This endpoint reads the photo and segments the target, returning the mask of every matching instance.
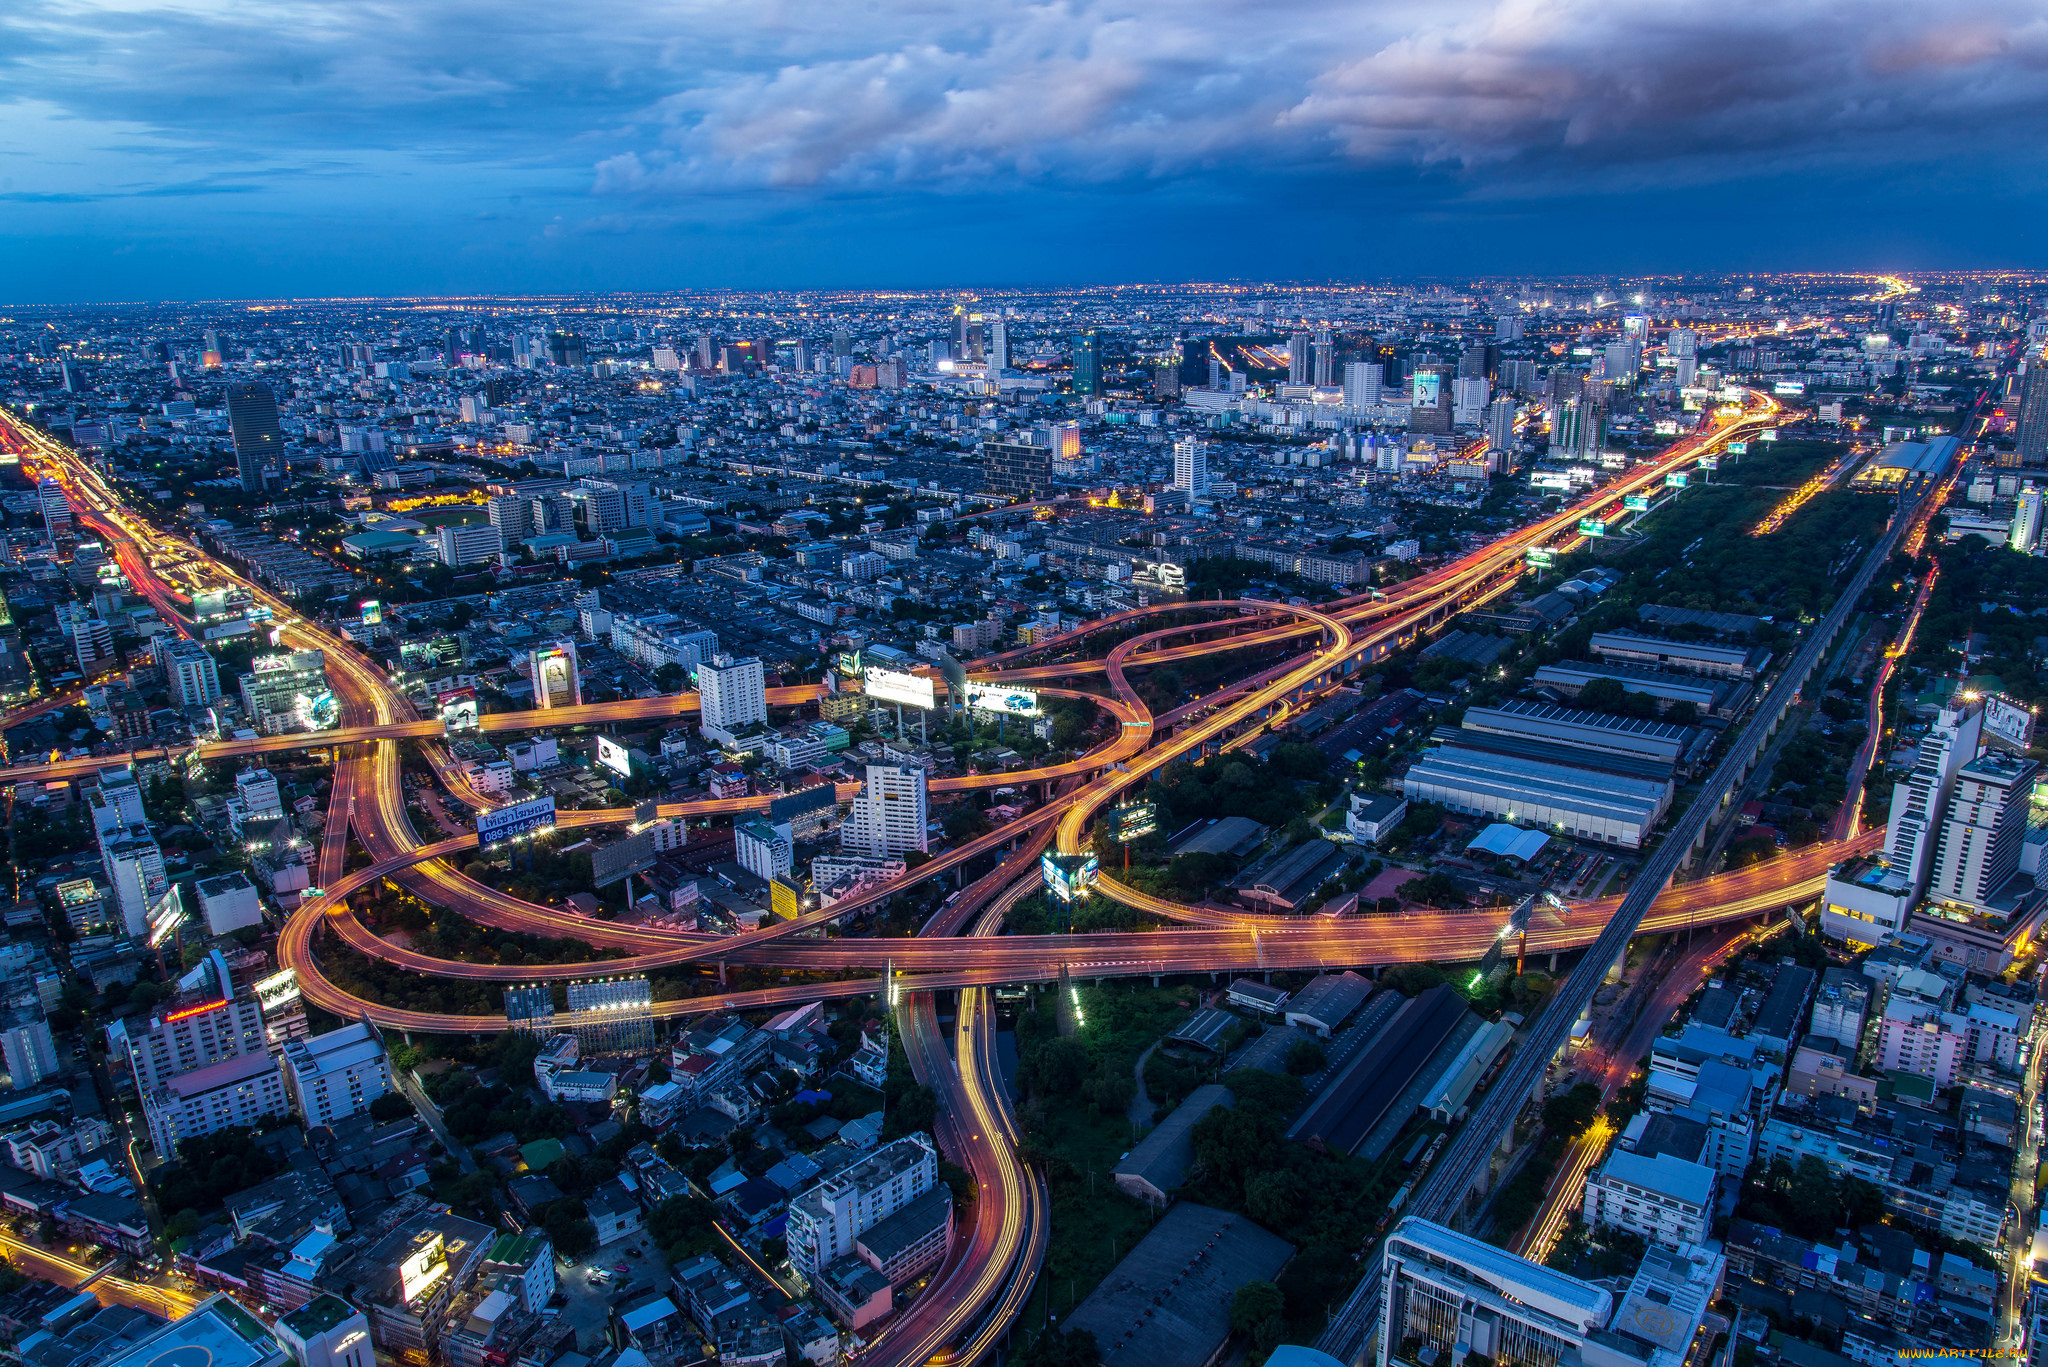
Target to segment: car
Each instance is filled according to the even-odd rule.
[[[631,1264],[623,1262],[612,1267],[613,1271],[620,1274],[628,1274],[632,1271]]]

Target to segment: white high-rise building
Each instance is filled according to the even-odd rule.
[[[1355,361],[1346,363],[1344,370],[1344,403],[1350,407],[1377,407],[1382,401],[1384,378],[1383,365],[1377,361]]]
[[[1696,357],[1698,350],[1698,334],[1694,329],[1674,328],[1667,333],[1666,348],[1671,355],[1678,357]]]
[[[201,707],[209,705],[220,698],[221,692],[217,662],[204,646],[194,641],[180,640],[166,647],[161,653],[161,666],[172,698],[180,707]]]
[[[732,744],[739,733],[756,724],[765,724],[768,714],[763,663],[756,657],[737,659],[721,654],[697,668],[700,700],[700,734],[721,744]]]
[[[1483,420],[1491,394],[1490,383],[1484,375],[1457,378],[1453,383],[1454,421],[1460,425],[1476,425]]]
[[[1009,352],[1007,340],[1006,321],[1000,310],[990,318],[987,327],[986,364],[991,375],[1007,368],[1009,364]]]
[[[54,479],[42,479],[38,486],[39,506],[45,522],[46,534],[52,544],[62,535],[70,533],[73,523],[72,513],[61,483]]]
[[[17,1023],[0,1028],[0,1060],[4,1060],[12,1090],[23,1090],[34,1086],[61,1071],[50,1026],[45,1019],[17,1019]]]
[[[867,765],[864,792],[853,801],[851,812],[841,827],[842,846],[875,856],[928,850],[927,779],[923,769],[910,765],[874,764]]]
[[[289,1039],[282,1048],[285,1086],[299,1115],[308,1127],[324,1126],[366,1110],[370,1104],[393,1089],[382,1040],[368,1024],[358,1022],[321,1035]]]
[[[1517,414],[1517,405],[1512,398],[1503,396],[1492,400],[1487,409],[1486,430],[1489,450],[1497,452],[1511,451],[1515,444],[1515,421]]]
[[[1958,769],[1955,788],[1940,829],[1928,890],[1930,897],[1979,910],[1986,909],[1997,892],[2018,872],[2021,849],[2026,834],[2028,807],[2039,766],[2033,761],[1999,751],[1988,751]]]
[[[149,914],[169,888],[160,845],[149,835],[147,826],[137,824],[102,836],[100,845],[103,866],[113,887],[123,929],[129,937],[140,940],[149,936]]]
[[[893,1142],[823,1180],[788,1204],[787,1243],[791,1265],[815,1285],[821,1272],[838,1259],[852,1253],[858,1237],[937,1186],[937,1156],[927,1136],[914,1133]]]
[[[504,548],[503,538],[498,528],[488,523],[466,526],[444,526],[436,530],[436,557],[445,565],[456,567],[486,562],[500,554]]]
[[[766,881],[779,877],[788,877],[793,871],[794,841],[790,822],[774,823],[761,816],[737,825],[735,832],[736,860],[744,870]]]
[[[2041,540],[2044,496],[2041,490],[2029,488],[2020,493],[2012,526],[2009,543],[2012,549],[2027,553],[2035,551]]]
[[[1886,863],[1904,878],[1915,896],[1926,886],[1933,858],[1935,841],[1961,768],[1977,755],[1982,727],[1982,703],[1951,698],[1919,745],[1919,759],[1910,775],[1894,787],[1886,835]]]
[[[1174,460],[1173,487],[1187,493],[1190,498],[1205,496],[1209,490],[1209,481],[1206,445],[1194,437],[1185,437],[1176,441],[1173,448]]]

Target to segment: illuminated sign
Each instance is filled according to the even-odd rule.
[[[2030,749],[2036,716],[2028,707],[2002,695],[1991,695],[1986,698],[1983,719],[1983,729],[1992,739],[2022,753]]]
[[[1526,562],[1531,566],[1541,568],[1550,566],[1554,564],[1555,554],[1551,549],[1542,547],[1531,547],[1525,553]]]
[[[770,881],[771,901],[771,910],[775,916],[783,920],[794,920],[802,914],[802,896],[799,890],[785,878],[778,876]]]
[[[555,799],[551,794],[478,814],[476,823],[480,846],[487,847],[503,841],[541,831],[552,830],[556,823]]]
[[[927,709],[935,708],[935,691],[933,679],[869,665],[865,671],[865,691],[870,698]]]
[[[1800,396],[1805,392],[1805,387],[1802,383],[1796,382],[1779,381],[1774,384],[1774,392],[1779,395]]]
[[[261,1008],[266,1012],[272,1011],[301,996],[295,969],[289,968],[255,982],[252,987]]]
[[[381,603],[377,600],[365,600],[361,607],[361,623],[366,626],[374,626],[382,623],[383,616]]]
[[[1688,486],[1690,476],[1681,472],[1674,472],[1667,475],[1665,481],[1667,487],[1675,489],[1682,489]]]
[[[1631,494],[1624,497],[1624,507],[1630,511],[1643,512],[1648,511],[1652,505],[1649,495],[1639,494]]]
[[[1411,403],[1415,408],[1435,409],[1439,406],[1441,397],[1441,375],[1433,370],[1422,370],[1415,373],[1411,378]]]
[[[1779,439],[1779,434],[1777,428],[1763,430],[1759,435],[1759,440],[1769,443],[1776,443]]]
[[[1111,814],[1116,824],[1116,839],[1121,843],[1130,843],[1157,830],[1156,807],[1152,802],[1137,802],[1113,808]]]
[[[1676,435],[1679,429],[1679,425],[1676,419],[1664,419],[1655,421],[1654,430],[1657,435]]]
[[[1015,716],[1033,717],[1041,714],[1039,695],[1033,690],[1005,684],[979,684],[970,682],[966,687],[966,705],[972,709]]]
[[[475,730],[479,728],[479,707],[474,688],[461,688],[444,692],[436,696],[441,719],[448,731]]]
[[[1748,443],[1744,441],[1732,441],[1727,444],[1726,449],[1731,455],[1745,455],[1748,450]]]
[[[630,778],[632,774],[632,767],[629,753],[625,746],[609,737],[599,736],[596,740],[596,759],[600,766],[609,769],[623,777]]]
[[[1710,455],[1700,457],[1697,463],[1700,469],[1711,471],[1717,470],[1719,465],[1719,457]]]
[[[1047,851],[1042,857],[1041,864],[1042,877],[1050,894],[1064,902],[1072,902],[1084,895],[1094,880],[1098,867],[1098,861],[1094,855],[1062,855]]]
[[[165,1023],[173,1023],[224,1008],[229,1004],[223,999],[204,1003],[172,1012],[164,1017]]]
[[[1579,520],[1578,530],[1581,535],[1589,537],[1604,537],[1608,534],[1605,520],[1588,518]]]
[[[437,1232],[401,1262],[399,1269],[403,1300],[409,1305],[447,1274],[448,1268],[443,1236]]]

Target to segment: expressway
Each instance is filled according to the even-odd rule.
[[[323,892],[292,916],[278,942],[279,963],[297,969],[306,998],[330,1011],[404,1030],[473,1032],[507,1028],[504,1018],[408,1011],[350,996],[321,974],[316,939],[323,928],[352,949],[427,975],[504,979],[505,969],[419,958],[372,935],[348,907],[348,893],[387,878],[484,924],[628,949],[629,958],[517,971],[520,980],[729,960],[822,975],[895,963],[915,976],[891,980],[913,1066],[940,1094],[942,1135],[978,1183],[973,1229],[943,1276],[881,1346],[889,1361],[924,1361],[959,1342],[961,1362],[985,1356],[1022,1303],[1045,1231],[1043,1183],[1017,1159],[1015,1129],[993,1061],[985,986],[1056,978],[1204,972],[1477,957],[1498,931],[1488,915],[1301,921],[1162,902],[1106,879],[1103,890],[1181,927],[1125,936],[1000,937],[1001,912],[1031,886],[1038,850],[1053,839],[1064,852],[1081,850],[1091,817],[1158,769],[1333,687],[1358,666],[1407,646],[1426,630],[1513,587],[1530,547],[1574,543],[1579,520],[1777,418],[1777,404],[1761,395],[1737,411],[1707,415],[1698,432],[1594,496],[1384,593],[1366,592],[1312,609],[1273,603],[1178,604],[1134,610],[981,663],[978,679],[1042,682],[1100,673],[1108,694],[1044,687],[1108,710],[1116,732],[1092,753],[1046,769],[936,781],[935,793],[992,786],[1059,788],[1057,798],[863,898],[745,935],[718,938],[609,925],[513,898],[462,876],[447,858],[474,846],[473,836],[422,844],[406,817],[399,740],[443,740],[442,723],[420,717],[374,665],[333,633],[211,562],[196,548],[132,517],[99,475],[63,448],[0,414],[0,431],[33,471],[62,480],[79,519],[105,536],[131,580],[179,630],[190,626],[161,571],[171,567],[242,587],[270,607],[287,646],[325,651],[343,723],[332,731],[192,747],[201,760],[332,747],[337,767],[319,859]],[[1842,848],[1817,847],[1768,866],[1666,893],[1649,923],[1687,925],[1747,916],[1817,885]],[[915,882],[946,874],[985,854],[1004,854],[999,867],[915,940],[790,939]],[[1154,719],[1129,674],[1178,659],[1272,647],[1284,658],[1243,681]],[[481,729],[495,732],[673,718],[696,710],[693,695],[486,716]],[[862,976],[657,1003],[659,1017],[875,993],[883,983]],[[1531,949],[1567,949],[1600,937],[1618,906],[1591,902],[1531,931]],[[121,758],[100,755],[0,770],[15,779],[85,774]],[[932,993],[962,991],[954,1054],[937,1037]],[[663,804],[662,815],[699,817],[759,808],[767,798]],[[1097,658],[1063,659],[1103,630],[1134,631]],[[565,829],[630,820],[620,811],[563,814]],[[782,707],[814,700],[817,688],[799,685],[770,699]],[[345,872],[351,831],[371,860],[366,868]],[[444,783],[452,769],[439,745],[427,751]],[[954,938],[971,915],[975,934]]]

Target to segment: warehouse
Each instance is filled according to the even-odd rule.
[[[1545,764],[1661,784],[1668,790],[1674,786],[1675,767],[1668,761],[1585,748],[1574,744],[1535,739],[1526,736],[1443,726],[1434,732],[1432,738],[1437,745],[1497,756],[1511,761]]]
[[[1466,1010],[1465,1000],[1448,984],[1440,984],[1404,1004],[1326,1086],[1288,1132],[1287,1138],[1318,1145],[1332,1154],[1352,1155],[1380,1126],[1439,1050],[1467,1020],[1474,1031],[1480,1023]]]
[[[1468,708],[1461,725],[1467,730],[1517,736],[1566,745],[1583,750],[1655,761],[1687,771],[1704,758],[1712,743],[1709,734],[1698,729],[1649,719],[1570,709],[1546,703],[1511,699],[1493,707]]]
[[[1667,809],[1673,792],[1670,783],[1527,759],[1459,745],[1447,745],[1423,756],[1403,778],[1403,793],[1410,801],[1435,802],[1456,811],[1543,826],[1561,833],[1632,849],[1640,848]]]
[[[1767,665],[1773,654],[1763,647],[1680,641],[1627,631],[1594,633],[1589,643],[1591,651],[1606,661],[1725,678],[1754,679]]]
[[[1093,1334],[1103,1367],[1201,1367],[1219,1358],[1231,1333],[1231,1309],[1238,1289],[1251,1282],[1276,1280],[1295,1252],[1293,1246],[1239,1214],[1183,1202],[1173,1206],[1068,1317],[1064,1328]]]
[[[1620,683],[1626,691],[1645,693],[1657,700],[1662,711],[1678,703],[1690,703],[1701,717],[1732,715],[1749,696],[1752,689],[1741,681],[1719,681],[1696,675],[1688,675],[1626,665],[1580,661],[1568,661],[1538,667],[1533,676],[1534,684],[1572,696],[1594,680],[1608,678]]]

